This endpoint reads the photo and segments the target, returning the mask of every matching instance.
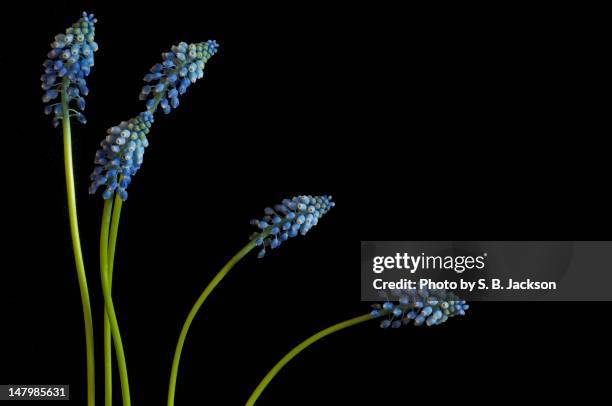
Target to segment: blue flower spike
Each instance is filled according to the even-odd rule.
[[[261,219],[255,219],[251,221],[251,224],[258,227],[261,231],[254,233],[251,237],[261,249],[258,254],[258,258],[264,257],[267,252],[266,248],[275,249],[290,238],[296,237],[298,234],[305,235],[311,228],[317,224],[320,218],[335,206],[331,196],[310,196],[304,195],[294,197],[291,199],[284,199],[281,204],[271,207],[267,207],[264,211],[265,216]]]
[[[206,42],[190,44],[182,42],[177,45],[172,46],[170,51],[162,53],[163,62],[155,64],[145,76],[144,81],[148,83],[142,88],[139,98],[145,101],[147,109],[152,112],[156,110],[159,105],[166,115],[179,106],[179,95],[184,94],[189,86],[204,76],[204,69],[206,62],[218,51],[218,45],[216,41],[210,40]]]
[[[430,326],[438,325],[444,323],[451,317],[458,315],[464,316],[469,306],[465,301],[458,298],[454,293],[443,290],[397,290],[392,292],[392,296],[398,297],[398,303],[396,304],[392,301],[388,300],[382,304],[377,303],[372,305],[373,309],[371,313],[372,317],[378,317],[384,315],[390,316],[381,322],[380,328],[398,328],[402,325],[406,325],[411,323],[417,326],[425,325]]]
[[[61,98],[62,92],[66,91],[67,103],[73,102],[78,110],[69,107],[69,116],[74,116],[81,124],[86,122],[85,116],[81,113],[85,108],[85,98],[89,92],[85,78],[89,75],[94,63],[94,54],[98,49],[98,44],[94,41],[95,33],[95,24],[97,20],[94,15],[83,12],[82,17],[62,34],[56,35],[51,45],[51,50],[47,55],[47,59],[43,64],[44,72],[41,78],[42,88],[45,92],[41,100],[46,104],[44,110],[45,114],[53,113],[54,117],[52,121],[53,125],[57,127],[64,114]]]
[[[152,112],[146,111],[139,114],[138,116],[109,129],[106,137],[100,144],[101,148],[96,152],[94,170],[90,177],[92,183],[88,192],[93,195],[101,187],[105,187],[102,196],[105,200],[110,199],[116,191],[123,202],[127,199],[128,195],[126,190],[132,178],[138,171],[142,163],[145,149],[148,145],[147,135],[153,122]]]

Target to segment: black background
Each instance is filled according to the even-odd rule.
[[[182,321],[198,295],[221,266],[248,241],[250,219],[262,214],[263,208],[295,194],[332,194],[338,205],[304,238],[295,239],[261,261],[251,255],[241,262],[214,292],[191,328],[183,353],[177,389],[177,404],[241,405],[269,368],[297,343],[326,326],[368,312],[368,305],[359,302],[358,240],[609,239],[608,157],[607,90],[603,29],[596,10],[564,9],[557,4],[540,8],[402,9],[318,5],[229,7],[223,11],[207,2],[151,4],[59,1],[5,10],[2,62],[4,83],[4,199],[1,314],[0,383],[70,384],[73,405],[84,399],[85,370],[82,316],[68,230],[60,130],[52,128],[42,109],[39,75],[51,39],[77,19],[83,8],[97,15],[96,40],[100,47],[88,84],[87,126],[72,125],[81,231],[100,351],[102,315],[97,248],[102,198],[86,194],[94,153],[107,128],[136,115],[145,107],[138,99],[142,76],[172,44],[217,39],[221,49],[206,66],[206,77],[188,90],[176,112],[157,115],[143,167],[130,186],[119,235],[114,294],[126,351],[134,405],[164,405],[172,356]],[[312,346],[287,366],[262,395],[260,404],[372,404],[492,400],[484,389],[493,389],[495,398],[526,401],[529,396],[576,392],[592,394],[601,389],[591,363],[604,364],[610,359],[605,327],[608,303],[487,303],[473,303],[467,316],[440,327],[383,331],[372,322],[337,333]],[[103,394],[102,356],[98,351],[98,396]]]

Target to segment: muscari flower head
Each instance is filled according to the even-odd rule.
[[[377,303],[373,305],[372,316],[376,317],[383,316],[387,316],[380,324],[380,328],[395,328],[412,323],[416,326],[426,325],[429,326],[438,325],[445,322],[451,317],[458,315],[464,315],[469,306],[464,300],[460,300],[454,293],[445,290],[409,289],[407,290],[394,290],[390,296],[387,292],[381,291],[381,295],[388,299],[382,304]],[[393,300],[391,300],[389,296],[397,298],[397,303]]]
[[[43,64],[45,69],[41,78],[42,88],[45,92],[42,99],[46,105],[44,109],[45,114],[54,113],[53,124],[56,128],[59,124],[59,120],[63,118],[63,107],[61,101],[62,90],[66,90],[67,102],[74,101],[78,109],[82,111],[85,109],[85,97],[89,92],[85,80],[94,64],[94,52],[98,50],[98,46],[94,40],[96,18],[91,14],[83,13],[82,17],[62,34],[56,35],[46,60]],[[86,122],[84,115],[77,111],[71,109],[71,113],[82,123]]]
[[[141,100],[145,100],[148,111],[154,111],[159,105],[166,114],[170,113],[171,109],[179,106],[179,96],[185,93],[190,84],[203,77],[205,64],[217,51],[218,45],[215,40],[206,42],[190,44],[183,42],[171,47],[171,51],[162,53],[163,62],[155,64],[144,78],[148,84],[143,87],[139,96]]]
[[[120,198],[125,201],[128,195],[126,190],[133,176],[141,166],[145,149],[148,145],[147,135],[153,121],[152,112],[146,111],[133,118],[109,129],[106,138],[100,143],[101,147],[96,153],[94,170],[91,176],[92,183],[89,189],[90,194],[95,193],[98,188],[105,186],[102,196],[105,200],[110,199],[116,190]]]
[[[281,204],[276,205],[273,207],[267,207],[264,211],[265,215],[261,220],[257,219],[252,220],[251,224],[256,226],[262,231],[254,233],[251,237],[261,249],[258,254],[259,259],[266,254],[266,248],[276,249],[285,241],[300,234],[304,235],[314,226],[318,223],[319,219],[333,207],[335,206],[331,196],[297,196],[290,199],[284,199]]]

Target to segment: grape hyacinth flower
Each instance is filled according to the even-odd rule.
[[[264,211],[265,215],[261,220],[255,219],[250,223],[263,231],[251,235],[251,240],[255,240],[257,245],[262,247],[258,254],[258,258],[262,258],[266,253],[266,248],[276,249],[285,241],[300,234],[304,235],[314,226],[318,223],[319,219],[331,209],[336,204],[331,200],[332,196],[298,196],[291,199],[284,199],[281,204],[271,207],[267,207]]]
[[[288,199],[284,199],[282,203],[264,210],[265,216],[260,220],[252,220],[251,224],[256,226],[261,230],[251,235],[249,243],[230,259],[227,263],[217,274],[206,287],[195,303],[188,315],[181,330],[175,351],[172,365],[167,406],[173,406],[180,359],[188,331],[199,310],[209,295],[233,267],[237,263],[256,247],[262,247],[258,254],[258,258],[264,257],[267,247],[273,249],[277,248],[285,241],[300,234],[305,235],[311,228],[317,224],[320,218],[335,206],[331,196],[324,195],[320,196],[301,195]],[[367,317],[372,318],[368,313]]]
[[[445,322],[451,317],[458,315],[464,315],[469,306],[465,301],[458,298],[454,293],[443,290],[411,289],[407,290],[395,290],[391,294],[398,299],[398,304],[388,300],[382,304],[378,303],[373,305],[372,316],[377,317],[387,315],[389,316],[380,323],[380,328],[398,328],[403,325],[412,324],[419,326],[423,325],[432,326],[441,324]],[[387,292],[382,291],[381,294],[388,298]]]
[[[94,62],[94,52],[98,51],[98,46],[94,40],[96,19],[93,14],[82,13],[82,17],[62,34],[56,35],[43,65],[45,69],[41,78],[42,88],[45,92],[41,100],[46,104],[44,110],[45,114],[54,113],[53,124],[56,128],[64,115],[64,109],[69,109],[69,104],[72,100],[82,112],[85,108],[85,97],[89,92],[85,79],[89,75]],[[86,123],[85,116],[79,111],[70,109],[69,116],[75,116],[80,123]],[[59,101],[53,102],[60,97]]]
[[[370,313],[341,322],[324,329],[305,340],[290,351],[270,370],[258,385],[246,402],[246,406],[253,406],[268,385],[283,367],[296,356],[315,342],[333,333],[364,322],[387,316],[381,323],[382,328],[396,328],[411,323],[418,326],[423,325],[433,326],[441,324],[456,315],[464,315],[469,306],[454,294],[443,290],[398,290],[392,291],[391,295],[397,297],[399,305],[388,300],[389,296],[386,292],[381,291],[381,295],[388,299],[383,304],[373,304],[374,309]]]
[[[139,98],[146,101],[148,111],[154,112],[159,105],[166,114],[179,105],[179,95],[184,94],[189,86],[203,77],[205,64],[218,51],[218,45],[216,41],[210,40],[205,42],[189,44],[182,42],[177,45],[172,46],[170,51],[162,53],[163,62],[154,65],[144,77],[144,81],[149,83],[142,88]]]
[[[106,187],[102,194],[103,199],[108,200],[117,192],[121,200],[125,201],[128,195],[126,190],[132,178],[138,171],[142,163],[145,149],[148,145],[147,135],[154,119],[152,113],[146,111],[141,113],[136,117],[112,127],[107,131],[107,135],[100,145],[101,147],[96,153],[94,170],[90,177],[92,182],[88,192],[93,195],[101,185]]]

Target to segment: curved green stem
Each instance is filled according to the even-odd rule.
[[[168,395],[168,406],[173,406],[175,394],[179,363],[181,354],[188,331],[198,311],[206,299],[218,284],[233,267],[238,262],[256,246],[256,240],[250,242],[233,257],[229,261],[218,273],[212,280],[205,289],[192,308],[185,321],[180,334],[174,355],[170,379]]]
[[[247,401],[246,406],[253,406],[261,394],[267,386],[283,367],[292,359],[309,346],[324,337],[330,334],[360,323],[380,317],[367,314],[341,322],[325,329],[315,334],[301,343],[293,349],[286,355],[269,371],[256,388]]]
[[[95,406],[95,375],[94,342],[93,324],[89,294],[80,240],[77,213],[74,176],[73,171],[70,117],[69,119],[67,88],[68,82],[64,78],[61,91],[61,100],[63,112],[62,126],[63,130],[64,160],[70,228],[72,243],[83,310],[85,328],[86,348],[87,378],[87,404],[90,406]]]
[[[104,349],[105,371],[105,406],[112,406],[112,343],[110,322],[106,310],[104,310]],[[112,284],[115,252],[122,202],[118,195],[115,195],[115,199],[113,207],[112,216],[110,227],[110,234],[108,246],[108,271],[109,287],[112,294]]]
[[[111,213],[113,205],[111,198],[105,201],[103,212],[100,239],[100,266],[102,287],[104,299],[104,303],[110,325],[111,333],[117,357],[120,380],[122,393],[123,405],[127,406],[131,405],[127,369],[124,351],[117,319],[111,295],[109,268],[108,260],[109,258],[109,231],[111,219]]]

